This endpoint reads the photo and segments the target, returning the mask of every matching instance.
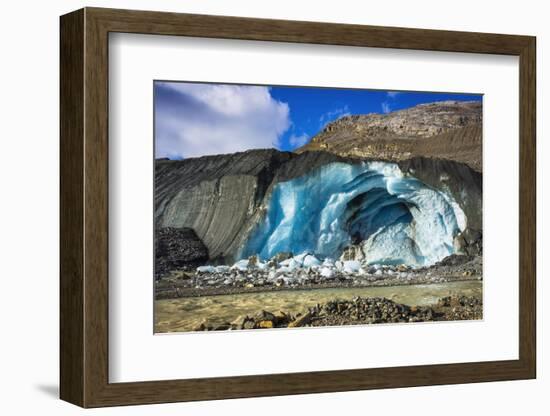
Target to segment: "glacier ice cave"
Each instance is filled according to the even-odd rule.
[[[347,246],[360,244],[366,263],[373,264],[428,266],[455,252],[454,237],[466,228],[466,218],[462,210],[450,195],[428,186],[412,176],[403,173],[395,163],[372,161],[359,164],[333,163],[321,167],[303,176],[275,185],[265,208],[264,217],[252,232],[241,252],[241,258],[257,253],[261,259],[267,259],[280,252],[312,253],[322,258],[337,258]]]

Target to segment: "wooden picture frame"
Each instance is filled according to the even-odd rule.
[[[535,79],[535,37],[523,36],[336,24],[92,8],[86,8],[61,16],[61,75],[60,108],[61,151],[60,334],[60,395],[62,399],[83,407],[93,407],[328,392],[536,378],[536,258],[536,208]],[[108,102],[108,36],[110,32],[305,43],[509,55],[519,56],[520,180],[519,359],[515,360],[281,374],[126,383],[110,383],[108,377]]]

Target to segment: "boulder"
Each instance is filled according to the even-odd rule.
[[[298,327],[302,327],[308,325],[311,321],[312,316],[309,312],[305,314],[298,317],[293,321],[288,324],[288,327],[291,328]]]
[[[207,261],[209,257],[207,248],[193,230],[189,228],[179,228],[167,227],[155,229],[155,276],[157,279],[169,274],[174,271],[193,269]]]

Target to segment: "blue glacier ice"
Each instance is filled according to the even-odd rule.
[[[322,259],[339,257],[345,247],[351,244],[361,244],[367,264],[404,264],[412,266],[428,266],[455,252],[454,237],[466,228],[466,219],[464,213],[450,195],[428,186],[414,177],[403,173],[395,163],[370,161],[356,164],[332,163],[321,167],[303,176],[275,185],[267,204],[264,217],[254,230],[240,253],[240,259],[256,253],[265,260],[280,252],[312,253]]]

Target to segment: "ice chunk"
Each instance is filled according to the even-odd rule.
[[[283,268],[288,271],[292,271],[300,267],[301,265],[300,263],[293,258],[290,258],[279,263],[281,267],[282,270]]]
[[[334,272],[331,268],[327,267],[323,267],[321,270],[320,275],[325,278],[330,278],[334,276]]]
[[[242,259],[244,260],[240,260],[234,264],[231,268],[232,269],[236,269],[241,271],[245,271],[249,269],[248,268],[249,263],[248,259]]]
[[[334,261],[330,258],[325,258],[322,264],[325,267],[334,267]]]
[[[303,265],[304,259],[310,254],[306,252],[304,253],[303,253],[293,257],[294,261],[295,261],[301,266]]]
[[[215,267],[210,265],[205,265],[207,266],[201,266],[196,268],[197,272],[202,273],[212,273],[216,272],[216,268]]]
[[[303,267],[306,268],[310,268],[320,266],[321,264],[320,260],[315,257],[315,256],[308,254],[303,260]]]
[[[344,261],[343,264],[343,271],[347,273],[354,273],[359,272],[359,271],[361,267],[361,263],[358,261],[352,260],[350,261]]]

